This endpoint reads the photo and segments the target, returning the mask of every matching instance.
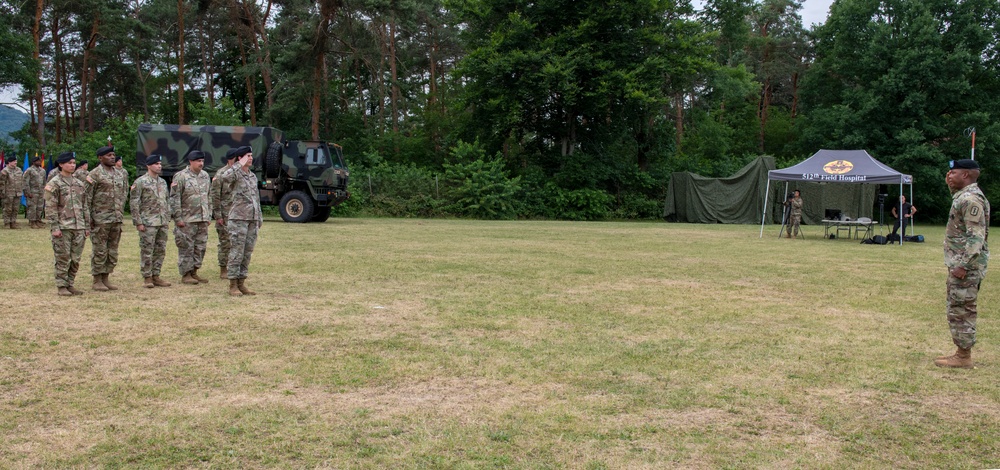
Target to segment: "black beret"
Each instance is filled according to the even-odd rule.
[[[71,160],[75,159],[75,152],[64,152],[57,157],[56,162],[56,163],[61,164],[69,162]]]
[[[77,161],[77,165],[80,166],[85,165],[89,165],[89,163],[88,161],[84,159],[81,159]]]
[[[237,153],[238,148],[232,148],[226,152],[225,156],[228,161],[237,157]]]
[[[122,157],[120,155],[116,155],[116,157],[115,161],[117,162],[122,160]]]
[[[96,155],[98,156],[102,156],[115,151],[113,146],[106,146],[98,149]]]
[[[949,167],[952,169],[962,169],[979,170],[980,167],[976,161],[971,159],[962,159],[949,162]]]
[[[8,164],[16,163],[17,159],[16,157],[11,157],[4,163],[10,165]]]
[[[162,159],[161,155],[156,154],[152,154],[147,157],[146,161],[146,165],[148,166],[154,164],[161,163],[161,159]]]
[[[252,148],[249,146],[242,146],[240,147],[239,147],[234,150],[235,154],[237,157],[241,157],[246,154],[248,153],[252,153]]]
[[[205,159],[205,156],[203,152],[196,150],[192,150],[186,157],[188,161],[203,160]]]
[[[30,163],[34,164],[35,163],[41,160],[41,157],[35,156],[31,158]]]

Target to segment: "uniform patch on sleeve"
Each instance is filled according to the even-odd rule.
[[[970,210],[970,213],[971,215],[976,217],[980,215],[980,211],[978,206],[972,206]]]

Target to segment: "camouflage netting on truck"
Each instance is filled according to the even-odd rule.
[[[229,149],[246,145],[253,149],[255,169],[260,169],[269,144],[283,141],[282,131],[269,127],[213,126],[206,126],[147,124],[143,123],[137,128],[136,167],[139,176],[146,172],[145,158],[152,154],[162,155],[163,177],[169,180],[174,174],[187,166],[186,156],[190,151],[199,150],[206,155],[204,168],[211,174],[226,164],[225,155]]]

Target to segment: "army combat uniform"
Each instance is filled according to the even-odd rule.
[[[26,211],[30,226],[33,228],[44,228],[44,224],[42,220],[44,217],[44,189],[46,182],[45,170],[41,167],[32,164],[24,173],[23,179],[24,183],[24,191],[26,198],[27,206]]]
[[[115,286],[109,284],[108,276],[113,272],[117,264],[119,244],[121,237],[125,203],[127,199],[128,183],[127,179],[113,167],[108,168],[101,164],[86,177],[87,187],[87,197],[90,207],[92,253],[91,262],[92,266],[91,273],[94,277],[94,290],[118,290]]]
[[[135,181],[131,188],[131,198],[130,202],[132,221],[135,226],[143,226],[144,231],[139,231],[140,259],[140,270],[145,282],[144,287],[166,287],[171,284],[159,279],[160,274],[165,255],[170,217],[170,212],[167,187],[165,180],[150,173],[146,173]]]
[[[22,195],[23,177],[22,171],[17,165],[15,160],[11,160],[12,164],[6,164],[0,172],[0,197],[3,210],[3,216],[4,226],[16,229],[18,212],[20,205],[20,199]]]
[[[971,349],[976,341],[977,299],[980,285],[986,273],[989,256],[987,240],[990,217],[990,204],[976,183],[972,183],[955,193],[947,224],[944,245],[944,261],[950,272],[947,281],[947,317],[953,342],[961,349]],[[950,274],[951,269],[960,267],[966,269],[966,275],[962,280]]]
[[[84,184],[72,176],[57,175],[45,186],[46,217],[51,231],[61,231],[61,236],[57,237],[53,234],[51,238],[55,257],[55,279],[57,288],[67,289],[74,294],[81,293],[73,288],[76,274],[79,268],[79,263],[85,244],[86,235],[90,228],[89,208],[86,198],[86,189]]]
[[[248,275],[248,268],[258,235],[258,230],[262,223],[262,216],[257,185],[257,179],[253,172],[245,170],[236,165],[233,170],[227,173],[226,177],[232,180],[232,204],[227,217],[227,226],[230,236],[232,245],[228,262],[228,271],[227,275],[230,280],[230,294],[236,295],[232,288],[237,288],[239,292],[245,295],[251,295],[255,293],[246,288],[245,281]]]
[[[228,182],[224,184],[223,175],[232,170],[234,166],[228,165],[219,169],[212,181],[211,191],[212,207],[212,216],[216,221],[223,220],[222,224],[215,223],[219,241],[218,246],[218,262],[222,275],[219,277],[229,278],[225,276],[227,270],[229,254],[231,247],[230,237],[226,225],[226,219],[232,203],[231,193],[232,191],[231,184],[232,180],[224,180]]]
[[[178,267],[181,275],[194,277],[200,281],[196,272],[201,267],[207,244],[208,224],[212,221],[210,187],[211,181],[207,171],[202,170],[196,174],[188,167],[174,175],[169,198],[172,218],[175,222],[174,235],[178,252]],[[177,226],[176,222],[184,222],[184,227]]]
[[[800,196],[791,199],[788,203],[790,207],[787,229],[788,238],[797,237],[799,233],[803,206],[803,201]]]

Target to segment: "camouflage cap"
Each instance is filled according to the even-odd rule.
[[[97,157],[103,156],[109,153],[114,152],[114,147],[112,146],[106,146],[98,149],[96,153]]]
[[[75,159],[75,152],[65,152],[61,154],[56,158],[56,163],[61,164],[69,162],[71,160]]]
[[[976,161],[971,159],[962,159],[958,160],[953,160],[949,162],[949,169],[960,169],[979,170],[980,167]]]
[[[186,159],[189,161],[203,160],[206,158],[205,157],[204,153],[198,150],[194,150],[190,152],[187,155]]]

